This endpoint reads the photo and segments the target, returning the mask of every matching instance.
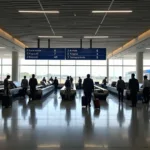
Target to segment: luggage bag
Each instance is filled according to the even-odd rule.
[[[87,101],[85,96],[82,96],[82,106],[87,106]]]
[[[94,108],[96,109],[100,109],[100,100],[96,98],[93,102],[94,102]]]

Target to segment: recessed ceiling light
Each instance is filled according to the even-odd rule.
[[[0,49],[5,49],[7,47],[0,47]]]
[[[93,10],[95,11],[92,11],[92,13],[132,13],[134,11],[130,10],[105,10],[101,11],[97,10]]]
[[[148,51],[150,48],[146,48]]]
[[[85,39],[94,39],[105,38],[109,38],[109,36],[84,36]]]
[[[63,36],[37,36],[40,38],[52,38],[50,39],[55,38],[63,38]]]
[[[43,11],[29,10],[20,10],[17,12],[24,13],[45,13],[54,14],[58,14],[60,12],[56,10],[47,11]]]

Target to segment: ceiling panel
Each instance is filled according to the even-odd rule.
[[[46,14],[54,31],[56,35],[60,35],[64,36],[64,39],[56,40],[52,40],[52,46],[57,47],[63,46],[67,44],[72,47],[78,47],[79,45],[77,41],[85,35],[94,35],[104,16],[104,14],[92,14],[91,11],[94,10],[107,10],[112,1],[113,0],[40,0],[42,5],[45,10],[59,10],[61,14]],[[133,13],[127,14],[108,14],[101,25],[100,29],[98,31],[97,35],[106,35],[110,37],[109,39],[102,39],[94,41],[93,44],[99,47],[104,46],[108,49],[108,53],[124,44],[150,28],[150,0],[114,0],[110,10],[133,10]],[[41,10],[38,0],[0,0],[0,27],[20,40],[30,47],[36,47],[37,35],[54,35],[44,15],[42,14],[22,14],[18,13],[18,9],[27,10]],[[47,42],[44,42],[43,47],[47,46]]]

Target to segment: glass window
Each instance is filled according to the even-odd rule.
[[[121,77],[122,75],[122,67],[116,66],[115,67],[113,66],[111,67],[109,67],[109,81],[110,83],[114,81],[117,81],[120,75]]]
[[[78,82],[78,78],[81,77],[83,81],[84,78],[86,78],[87,74],[90,74],[90,66],[76,66],[76,82]]]
[[[75,82],[75,66],[61,66],[61,83],[65,83],[67,76],[72,76],[74,80],[74,84]]]
[[[0,63],[1,65],[1,60],[2,60],[0,57]]]
[[[49,78],[52,77],[53,77],[53,80],[56,76],[59,81],[60,84],[60,66],[49,66]]]
[[[143,77],[144,75],[148,75],[147,76],[150,81],[150,67],[144,67],[143,73]]]
[[[107,76],[106,69],[107,71],[106,67],[99,66],[101,67],[96,66],[92,66],[92,77],[95,83],[96,82],[102,83],[102,80]]]
[[[36,63],[38,65],[48,65],[48,60],[37,60]]]
[[[99,65],[97,66],[102,65],[107,65],[107,61],[105,60],[92,60],[92,65]]]
[[[19,78],[20,76],[20,82],[22,80],[24,76],[26,76],[28,80],[29,79],[30,79],[33,73],[34,75],[35,73],[35,66],[20,66],[20,73]]]
[[[13,66],[2,66],[2,81],[7,77],[5,76],[10,75],[11,77],[12,67]]]
[[[75,65],[75,60],[62,60],[61,63],[61,65]]]
[[[43,78],[43,77],[47,78],[45,79],[48,80],[48,66],[36,66],[36,76],[39,84],[40,82]]]
[[[143,65],[150,65],[150,60],[143,60]]]
[[[49,60],[49,65],[60,65],[60,60]]]
[[[109,61],[109,65],[122,65],[122,59],[110,59]]]
[[[1,65],[0,68],[0,81],[2,81],[1,70]]]
[[[90,60],[77,60],[76,63],[76,65],[87,65],[85,66],[90,65]]]
[[[12,59],[10,58],[3,58],[2,60],[2,64],[5,65],[11,65],[12,63]]]
[[[35,65],[35,60],[26,60],[23,58],[20,59],[20,64],[23,65]]]
[[[136,67],[124,67],[123,70],[124,78],[125,82],[128,82],[131,77],[131,74],[134,73],[136,74]]]
[[[134,59],[124,59],[123,61],[123,65],[136,65],[136,60]]]

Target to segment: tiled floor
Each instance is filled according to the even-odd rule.
[[[110,95],[107,100],[107,102],[101,102],[101,110],[94,110],[93,106],[89,109],[82,109],[81,105],[81,101],[82,91],[77,92],[76,100],[71,102],[62,102],[59,93],[56,95],[52,94],[43,101],[34,102],[28,103],[28,100],[14,101],[12,109],[4,109],[0,108],[0,150],[68,150],[150,150],[150,126],[149,122],[150,118],[150,111],[147,105],[138,104],[138,107],[133,109],[129,107],[128,101],[122,104],[124,105],[119,105],[117,100],[115,96]]]

